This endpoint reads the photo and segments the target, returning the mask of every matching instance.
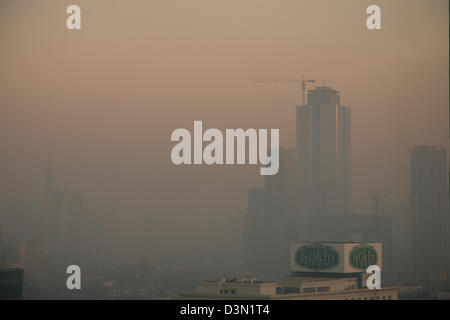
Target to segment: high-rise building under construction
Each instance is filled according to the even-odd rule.
[[[322,86],[308,91],[306,105],[297,106],[296,113],[296,185],[298,197],[298,208],[301,216],[307,218],[319,218],[324,215],[341,214],[351,213],[351,108],[341,105],[339,92],[328,87]]]

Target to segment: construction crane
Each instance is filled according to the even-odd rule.
[[[305,105],[305,97],[306,83],[315,83],[315,80],[305,80],[303,76],[302,79],[303,80],[272,80],[258,81],[255,82],[259,83],[301,83],[302,87],[302,105]]]

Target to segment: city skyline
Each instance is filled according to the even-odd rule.
[[[417,259],[433,246],[442,254],[448,249],[435,244],[449,237],[449,230],[434,230],[433,223],[448,224],[448,204],[430,206],[431,196],[423,192],[419,172],[429,174],[435,164],[439,169],[439,188],[431,180],[424,183],[448,200],[449,144],[449,57],[448,2],[444,0],[403,0],[381,2],[382,29],[370,29],[365,25],[371,0],[232,1],[159,1],[79,0],[77,4],[82,8],[82,29],[68,31],[66,23],[68,1],[0,0],[0,232],[1,260],[13,265],[31,263],[39,266],[41,257],[49,258],[49,274],[58,275],[66,258],[75,257],[87,263],[91,279],[119,279],[130,286],[144,283],[156,298],[172,294],[160,288],[192,286],[200,275],[217,278],[246,273],[273,279],[289,271],[289,242],[382,242],[386,280],[394,282],[425,280],[425,275],[446,267],[434,260],[425,266]],[[200,119],[205,126],[225,133],[228,128],[273,128],[279,132],[279,166],[277,175],[261,176],[261,165],[236,165],[177,165],[171,156],[174,145],[170,135],[179,128],[194,128]],[[417,165],[415,155],[429,147],[446,156],[438,161]],[[178,268],[187,269],[185,278],[176,273]],[[416,206],[421,201],[429,205],[429,210]]]

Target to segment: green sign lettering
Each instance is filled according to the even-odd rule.
[[[351,266],[358,269],[367,269],[371,265],[375,265],[377,262],[377,253],[375,249],[371,246],[367,245],[354,246],[349,255],[349,261]]]
[[[296,251],[295,256],[295,261],[297,265],[310,269],[317,270],[332,268],[338,265],[339,261],[339,255],[337,251],[332,247],[318,244],[313,244],[309,245],[305,245],[301,247]]]

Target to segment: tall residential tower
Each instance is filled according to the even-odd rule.
[[[339,92],[329,87],[322,86],[308,91],[307,105],[296,107],[296,183],[299,202],[298,207],[301,216],[307,218],[320,218],[320,216],[338,214],[347,214],[351,212],[351,109],[341,105]]]

